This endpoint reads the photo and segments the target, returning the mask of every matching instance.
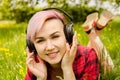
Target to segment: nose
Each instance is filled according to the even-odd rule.
[[[52,51],[54,48],[54,44],[53,46],[52,41],[48,40],[46,44],[46,50],[48,51]]]

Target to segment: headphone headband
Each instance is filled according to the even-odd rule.
[[[51,9],[56,10],[57,10],[63,13],[64,13],[64,15],[68,17],[72,24],[73,24],[73,20],[71,16],[65,11],[63,9],[57,8],[46,8],[41,11],[49,10],[53,10]]]

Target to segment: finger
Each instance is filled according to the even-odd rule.
[[[66,53],[69,53],[70,51],[70,46],[67,42],[66,44]]]
[[[77,47],[77,34],[76,31],[73,37],[73,41],[72,46],[71,48],[70,53],[74,55],[76,53]]]
[[[29,58],[26,62],[27,66],[29,67],[33,65],[34,65],[35,62],[33,58]]]
[[[64,56],[68,56],[70,52],[70,46],[67,42],[66,45],[66,50]]]
[[[75,30],[75,33],[73,37],[73,41],[72,45],[77,45],[77,32]]]
[[[30,52],[26,59],[27,61],[29,58],[33,58],[34,60],[34,52],[31,53]]]

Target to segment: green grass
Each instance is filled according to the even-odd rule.
[[[12,24],[7,23],[7,25],[5,24],[0,23],[0,80],[24,80],[24,77],[26,73],[26,59],[25,44],[26,46],[25,40],[26,42],[25,37],[26,37],[25,32],[27,24],[26,23],[16,24],[13,22]],[[99,80],[120,80],[120,47],[120,27],[119,29],[120,22],[120,18],[119,20],[115,20],[110,23],[102,32],[100,37],[105,45],[111,56],[115,65],[115,67],[112,72],[109,73],[103,78]],[[78,23],[74,25],[77,32],[79,38],[78,42],[83,45],[87,45],[88,39],[87,35],[83,30],[81,26],[82,25]]]
[[[0,27],[0,80],[23,80],[24,74],[25,76],[26,67],[25,56],[26,58],[25,47],[25,34],[26,24],[13,24],[13,25],[5,27]]]

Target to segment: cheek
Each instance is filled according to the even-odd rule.
[[[41,46],[38,44],[36,44],[35,47],[38,53],[38,54],[43,52],[44,50],[43,46]]]
[[[40,57],[40,58],[44,60],[45,58],[44,51],[45,51],[43,46],[38,45],[34,46],[36,47],[37,52]]]
[[[58,48],[59,46],[59,48],[62,53],[66,51],[66,40],[64,39],[60,39],[62,40],[56,41],[56,43],[55,43]]]

